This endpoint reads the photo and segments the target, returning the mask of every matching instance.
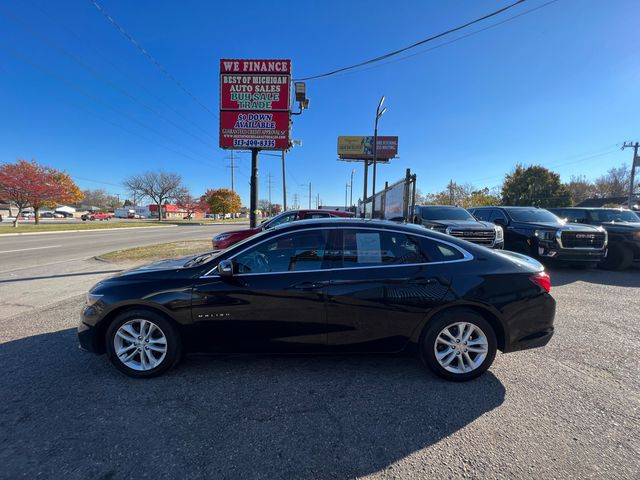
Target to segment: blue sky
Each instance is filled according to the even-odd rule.
[[[217,148],[219,99],[218,62],[220,58],[292,58],[294,78],[312,75],[383,54],[488,13],[511,2],[484,0],[268,2],[152,1],[98,0],[105,10],[213,113],[208,112],[169,80],[115,30],[88,0],[10,0],[0,3],[0,163],[32,158],[70,173],[81,188],[100,188],[125,195],[121,180],[129,174],[158,169],[179,172],[195,195],[206,189],[231,186],[228,153]],[[449,179],[482,187],[497,186],[516,162],[541,164],[559,172],[564,180],[577,173],[593,178],[630,159],[631,153],[615,146],[626,140],[640,140],[640,36],[637,29],[640,1],[560,0],[541,9],[435,50],[426,51],[444,40],[413,50],[422,54],[374,68],[309,82],[306,89],[312,108],[295,119],[292,136],[304,142],[287,156],[289,203],[296,192],[304,205],[309,180],[315,197],[318,191],[324,204],[344,204],[345,184],[355,166],[354,198],[362,194],[362,166],[336,161],[336,136],[372,134],[375,109],[380,96],[385,94],[388,110],[380,122],[380,135],[399,135],[399,158],[379,168],[379,182],[399,180],[407,167],[418,175],[418,188],[424,192],[443,190]],[[281,200],[280,159],[263,155],[260,160],[260,198],[267,198],[268,173],[273,175],[273,202]],[[235,186],[247,204],[250,156],[240,153]],[[541,0],[530,0],[504,14],[464,32],[472,32],[545,3]]]

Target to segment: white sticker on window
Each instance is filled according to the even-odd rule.
[[[380,233],[356,233],[357,255],[357,263],[382,263],[382,255],[380,243]]]

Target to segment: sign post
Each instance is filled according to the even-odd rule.
[[[245,59],[220,59],[220,129],[219,146],[224,149],[250,149],[252,154],[251,170],[250,223],[251,228],[255,228],[257,221],[258,187],[258,154],[260,150],[287,150],[290,145],[291,60],[282,59],[249,60]]]

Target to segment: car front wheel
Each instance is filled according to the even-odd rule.
[[[165,372],[179,361],[181,353],[181,347],[179,335],[172,323],[162,316],[154,312],[143,310],[132,310],[120,314],[108,328],[106,338],[108,356],[116,368],[127,375],[136,378],[145,378],[157,376]]]
[[[484,318],[475,312],[466,310],[453,310],[442,314],[429,323],[422,340],[421,350],[424,361],[434,373],[443,378],[454,381],[468,381],[476,378],[486,371],[491,365],[495,357],[497,349],[497,342],[494,330]]]

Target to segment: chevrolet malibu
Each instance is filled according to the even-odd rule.
[[[369,352],[417,355],[434,373],[449,380],[462,381],[476,378],[491,366],[497,351],[510,352],[546,345],[552,336],[556,303],[550,294],[550,279],[539,262],[520,254],[492,250],[418,226],[379,221],[348,219],[321,219],[295,222],[264,231],[222,251],[216,251],[185,259],[164,261],[122,273],[97,284],[88,293],[78,330],[80,346],[87,351],[106,354],[117,369],[132,377],[153,377],[169,370],[187,353],[223,354],[238,353],[281,353],[344,354]]]

